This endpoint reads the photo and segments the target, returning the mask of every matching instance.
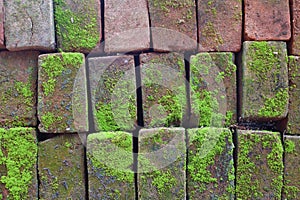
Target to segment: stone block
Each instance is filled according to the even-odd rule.
[[[199,39],[199,51],[220,51],[237,52],[241,49],[242,33],[242,1],[238,0],[229,0],[225,1],[213,0],[198,0],[198,15],[199,23],[198,21]]]
[[[147,4],[147,0],[138,0],[134,1],[128,0],[121,1],[117,0],[107,0],[105,3],[105,52],[121,52],[142,51],[150,48],[150,37],[149,20]]]
[[[227,199],[234,200],[234,180],[235,178],[233,160],[233,149],[234,147],[232,139],[232,134],[229,129],[221,128],[203,128],[201,129],[189,129],[188,132],[189,141],[188,146],[188,165],[187,163],[188,175],[187,179],[189,199],[201,199],[205,200],[216,199]]]
[[[290,15],[289,0],[268,0],[264,1],[258,0],[245,0],[244,5],[245,18],[244,29],[244,35],[246,40],[255,40],[259,41],[266,40],[283,40],[285,41],[290,39],[291,35]]]
[[[157,128],[155,129],[142,129],[139,133],[138,174],[138,191],[139,199],[151,199],[155,200],[162,199],[167,199],[182,200],[186,198],[186,177],[185,173],[186,167],[186,155],[185,134],[185,130],[182,128]]]
[[[46,54],[39,56],[38,98],[38,117],[40,122],[39,129],[41,132],[52,133],[83,132],[88,131],[87,97],[85,62],[84,54],[78,53],[58,53],[56,54]]]
[[[137,113],[136,102],[136,92],[135,75],[134,56],[110,56],[106,57],[88,58],[89,66],[89,71],[92,96],[92,102],[94,117],[95,129],[103,131],[133,130],[136,124],[136,117]]]
[[[9,52],[7,51],[2,51],[0,54],[0,88],[1,92],[0,101],[0,127],[20,127],[36,126],[37,121],[36,116],[36,86],[37,72],[38,58],[39,52],[35,51]]]
[[[89,134],[87,142],[87,163],[88,169],[89,191],[89,199],[122,199],[135,200],[134,174],[133,169],[132,135],[128,133],[115,131],[117,132],[102,132],[94,134]]]
[[[287,116],[288,108],[288,102],[289,98],[288,93],[288,79],[287,56],[286,44],[283,42],[264,42],[244,42],[242,61],[243,82],[242,101],[242,108],[241,110],[243,119],[254,121],[270,121],[281,120]]]
[[[39,198],[47,200],[48,199],[85,199],[85,182],[84,147],[80,139],[77,134],[73,135],[63,135],[55,137],[39,143],[38,150],[39,148],[38,161],[38,170],[40,183],[39,186]]]
[[[216,127],[227,127],[235,123],[237,117],[236,106],[237,102],[236,91],[236,67],[234,63],[234,55],[231,53],[199,53],[199,54],[191,56],[190,63],[190,67],[191,107],[190,126],[195,127],[207,127],[211,126]]]
[[[291,0],[291,5],[290,3],[291,9],[292,29],[292,35],[291,40],[289,44],[290,53],[293,55],[300,55],[300,17],[300,1],[298,0]]]
[[[150,15],[152,37],[153,43],[153,49],[156,51],[177,51],[196,50],[197,46],[197,29],[196,12],[196,8],[195,1],[191,0],[180,1],[174,0],[148,0],[149,11]]]
[[[176,53],[161,54],[149,53],[140,55],[140,61],[142,85],[144,119],[145,127],[160,127],[181,126],[183,123],[187,104],[186,95],[186,90],[185,85],[187,82],[185,78],[184,55]]]
[[[4,28],[5,32],[6,48],[11,51],[28,50],[54,51],[55,47],[54,19],[53,14],[53,4],[52,0],[35,1],[29,0],[24,0],[22,1],[4,1],[5,9],[5,26]]]
[[[38,198],[38,194],[37,167],[36,163],[37,153],[37,149],[36,132],[34,128],[18,128],[4,129],[0,128],[0,147],[1,145],[0,154],[0,199],[19,199],[30,200]]]
[[[63,51],[72,52],[79,52],[88,53],[92,51],[93,49],[98,47],[102,36],[101,29],[101,11],[100,0],[54,0],[55,11],[54,14],[55,15],[56,31],[58,48]]]
[[[273,199],[280,200],[283,183],[283,149],[280,136],[280,133],[264,131],[241,130],[237,130],[238,140],[238,145],[237,149],[238,153],[236,180],[236,199],[257,199],[264,200]]]
[[[5,20],[4,11],[4,5],[3,0],[0,0],[0,49],[4,49],[5,48],[4,37],[4,18]]]

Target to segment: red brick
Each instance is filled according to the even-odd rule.
[[[4,7],[3,0],[0,0],[0,49],[5,48],[4,41]]]
[[[291,0],[292,20],[292,39],[290,43],[290,53],[294,55],[300,55],[300,0]]]
[[[149,20],[148,13],[147,4],[146,0],[138,0],[134,1],[130,0],[106,0],[105,3],[105,52],[118,52],[141,51],[150,48],[150,39]]]
[[[198,0],[198,15],[199,23],[198,21],[199,39],[199,51],[226,51],[237,52],[241,49],[242,26],[242,4],[241,0],[228,0],[224,1],[212,0]]]
[[[266,40],[289,40],[291,36],[291,32],[289,5],[289,0],[269,0],[265,1],[259,0],[245,0],[244,4],[245,6],[245,21],[244,28],[245,32],[244,34],[246,40],[255,40],[259,41]]]

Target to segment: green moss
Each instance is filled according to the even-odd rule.
[[[9,191],[8,198],[18,200],[25,199],[29,199],[30,192],[29,189],[32,184],[33,184],[35,167],[37,154],[37,148],[35,136],[33,135],[34,129],[28,128],[13,128],[8,130],[0,129],[0,141],[2,149],[0,152],[0,165],[4,165],[6,169],[6,174],[0,178],[0,182],[3,183],[8,190]]]
[[[285,185],[288,183],[285,181],[284,189],[284,193],[286,197],[286,199],[297,199],[299,197],[298,194],[300,191],[300,189],[298,187],[294,186]]]
[[[170,171],[168,171],[162,172],[158,170],[154,171],[154,177],[152,182],[153,186],[155,186],[160,194],[164,193],[171,189],[171,188],[175,186],[177,181],[174,176],[173,177]]]
[[[25,99],[23,99],[26,104],[28,105],[32,104],[33,98],[34,93],[33,92],[31,88],[31,84],[32,85],[28,80],[28,82],[24,84],[23,82],[17,81],[15,83],[15,87],[19,94],[20,93],[23,97]]]
[[[55,126],[55,124],[60,122],[62,119],[62,117],[60,116],[56,116],[52,113],[50,112],[49,112],[45,113],[45,114],[41,116],[41,122],[46,130],[49,130],[47,129],[51,128],[52,125]]]
[[[289,140],[285,140],[284,145],[286,154],[287,153],[293,153],[295,150],[295,143],[293,141]]]
[[[210,39],[205,39],[205,40],[214,42],[214,45],[215,43],[217,49],[222,45],[224,44],[224,41],[221,35],[218,31],[217,29],[211,21],[208,21],[204,26],[204,27],[201,31],[203,37],[208,38]]]

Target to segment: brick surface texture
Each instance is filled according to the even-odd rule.
[[[291,0],[292,22],[292,39],[290,43],[290,51],[292,55],[300,55],[300,1],[298,0]]]
[[[4,18],[5,20],[4,11],[4,5],[3,0],[0,0],[0,49],[1,49],[5,48],[4,39]]]

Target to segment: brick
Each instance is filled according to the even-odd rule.
[[[132,135],[125,132],[101,132],[99,133],[88,135],[87,148],[87,163],[88,169],[89,191],[89,199],[135,199],[134,177],[134,173],[132,170],[133,165],[132,142]]]
[[[89,77],[91,86],[95,128],[96,130],[107,131],[115,131],[120,130],[125,131],[134,129],[136,122],[136,94],[135,75],[134,56],[109,56],[107,57],[103,57],[89,58],[89,71],[90,77]]]
[[[105,52],[119,52],[142,51],[150,48],[150,38],[149,21],[147,5],[147,0],[141,0],[134,1],[126,0],[122,1],[116,0],[109,0],[105,2]]]
[[[289,44],[290,54],[295,55],[300,55],[300,17],[300,1],[298,0],[291,0],[291,8],[292,14],[291,12],[292,26],[292,36],[291,40]]]
[[[186,175],[185,177],[186,159],[185,132],[184,128],[158,128],[156,129],[142,129],[139,133],[139,144],[138,167],[138,191],[139,199],[151,199],[155,200],[162,199],[186,199]]]
[[[186,98],[184,62],[184,58],[182,54],[173,53],[165,54],[148,53],[140,55],[142,86],[143,100],[144,122],[145,127],[161,127],[180,126],[183,122],[186,106]]]
[[[244,4],[245,20],[244,28],[245,32],[244,35],[246,40],[255,40],[259,41],[264,40],[285,40],[283,41],[289,40],[291,36],[291,32],[289,4],[289,0],[270,0],[266,1],[256,0],[245,0]]]
[[[300,150],[300,137],[294,136],[285,136],[284,139],[285,152],[284,153],[284,178],[283,195],[283,199],[295,199],[299,198],[300,194],[300,156],[299,158]]]
[[[236,95],[236,67],[233,61],[235,56],[231,53],[201,53],[191,56],[190,63],[191,109],[192,114],[190,122],[192,127],[206,127],[210,126],[217,127],[221,127],[228,126],[235,123],[237,114],[236,109],[236,104],[237,100]]]
[[[281,199],[281,193],[283,182],[283,149],[280,137],[280,133],[274,132],[245,130],[237,130],[238,140],[238,145],[237,149],[238,153],[236,179],[236,199],[259,199],[263,200],[272,199]]]
[[[218,0],[198,0],[198,17],[199,21],[198,25],[199,35],[199,51],[226,51],[237,52],[241,49],[242,33],[242,1],[238,0],[216,1]]]
[[[292,56],[290,56],[289,59],[289,100],[290,98],[289,104],[288,125],[288,130],[287,130],[289,134],[300,134],[300,111],[299,106],[300,108],[300,98],[299,100],[300,92],[300,57]]]
[[[1,159],[0,164],[0,195],[1,199],[20,199],[29,200],[38,198],[38,186],[36,164],[37,153],[37,149],[36,132],[34,128],[20,128],[4,129],[0,128],[0,142],[1,146],[0,155]]]
[[[242,64],[243,77],[242,112],[242,118],[248,120],[254,121],[261,120],[259,121],[278,120],[282,119],[287,116],[288,106],[288,78],[287,57],[286,44],[283,42],[244,42]]]
[[[52,133],[58,133],[83,132],[88,131],[87,97],[85,67],[85,59],[83,54],[79,53],[58,53],[56,54],[46,54],[39,56],[38,98],[38,117],[40,122],[39,129],[41,132]]]
[[[6,46],[8,50],[13,51],[25,50],[27,49],[32,50],[53,51],[55,47],[54,18],[53,17],[53,5],[52,0],[36,1],[27,0],[23,1],[4,1],[5,9],[5,30]]]
[[[85,199],[85,195],[84,154],[84,147],[78,135],[60,135],[62,136],[55,137],[39,143],[38,150],[39,148],[38,161],[38,170],[40,182],[39,187],[39,199]]]
[[[56,31],[58,48],[63,51],[72,52],[79,52],[88,53],[95,48],[97,48],[102,36],[101,31],[101,11],[100,0],[59,0],[61,1],[54,0],[55,11],[54,16],[55,14]]]
[[[31,126],[35,126],[37,122],[36,115],[36,86],[38,58],[39,52],[35,51],[9,52],[7,51],[2,51],[0,54],[0,89],[1,93],[0,100],[0,127],[17,127],[22,126],[26,127]]]
[[[191,0],[180,1],[174,0],[169,1],[167,0],[150,0],[148,1],[151,24],[152,37],[153,43],[153,47],[155,51],[176,51],[195,50],[197,47],[197,31],[196,12],[196,8],[195,1]]]
[[[235,180],[233,161],[233,147],[232,134],[229,129],[221,128],[204,128],[200,129],[189,129],[188,132],[189,139],[188,148],[188,165],[187,163],[188,175],[187,179],[188,187],[188,194],[191,199],[234,199],[234,178]]]
[[[4,49],[5,48],[4,37],[4,18],[5,20],[4,16],[5,18],[4,13],[4,5],[3,0],[0,0],[0,49]]]

